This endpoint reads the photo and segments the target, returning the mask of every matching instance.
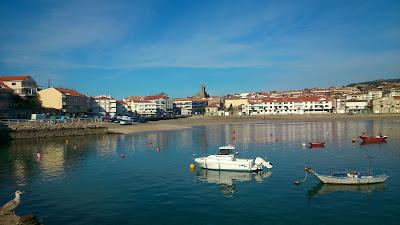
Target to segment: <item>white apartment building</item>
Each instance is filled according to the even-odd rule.
[[[378,99],[383,97],[383,91],[381,90],[372,90],[368,91],[368,93],[367,100],[371,100]]]
[[[180,114],[183,115],[192,115],[192,110],[193,108],[192,103],[192,99],[190,98],[180,98],[176,99],[173,99],[173,104],[174,104],[176,108],[180,109]]]
[[[107,115],[111,117],[113,117],[117,115],[117,100],[108,95],[102,95],[94,97],[93,98],[94,102],[93,109],[93,113],[98,114]]]
[[[400,96],[400,89],[391,89],[386,95],[386,97],[392,98],[395,97]]]
[[[205,110],[205,106],[206,107],[208,103],[206,99],[202,99],[187,97],[189,98],[178,98],[173,100],[173,102],[176,108],[179,108],[181,112],[181,115],[187,115],[200,114],[204,114]]]
[[[173,109],[173,103],[172,101],[166,94],[162,93],[158,95],[148,96],[143,97],[143,100],[153,102],[156,106],[157,109],[162,113],[172,113]]]
[[[400,96],[395,96],[391,98],[387,97],[385,97],[378,99],[373,100],[372,103],[372,112],[375,113],[400,113]]]
[[[38,88],[36,83],[32,78],[31,76],[0,76],[0,82],[2,82],[10,88],[13,89],[14,93],[22,97],[26,97],[35,96],[37,92],[37,88]]]
[[[278,98],[265,98],[261,101],[251,102],[250,101],[248,106],[243,108],[242,112],[246,115],[277,115],[300,114],[319,114],[328,113],[332,112],[332,101],[324,97],[314,96],[309,97],[300,97]]]
[[[333,114],[334,113],[338,114],[342,114],[346,113],[346,109],[345,106],[346,102],[346,98],[342,97],[336,97],[332,99]]]
[[[345,104],[346,113],[363,113],[367,111],[368,109],[368,100],[347,100]]]
[[[368,96],[369,97],[367,93],[357,93],[353,94],[349,94],[346,96],[346,100],[368,100]]]
[[[150,101],[142,100],[135,100],[127,102],[128,106],[128,110],[129,110],[134,113],[137,113],[138,115],[152,117],[156,116],[157,112],[157,107],[156,103]]]

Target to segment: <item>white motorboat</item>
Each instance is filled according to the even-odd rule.
[[[267,161],[260,157],[258,157],[254,160],[255,159],[244,159],[236,158],[235,154],[233,154],[233,150],[235,150],[235,146],[230,145],[226,146],[219,147],[218,155],[211,155],[204,157],[195,158],[195,162],[201,167],[205,169],[217,170],[238,171],[247,171],[249,172],[262,170],[264,166],[269,169],[273,167],[271,163]]]

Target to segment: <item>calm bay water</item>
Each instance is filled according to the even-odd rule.
[[[35,213],[45,225],[84,224],[337,224],[400,224],[400,120],[383,121],[313,122],[277,122],[253,124],[200,126],[185,130],[127,135],[116,135],[16,141],[0,145],[0,205],[10,199],[17,188],[25,191],[17,214]],[[218,147],[230,143],[235,144],[241,158],[252,158],[258,156],[267,157],[274,165],[273,169],[263,171],[272,173],[257,174],[207,171],[197,169],[193,172],[189,171],[189,165],[193,160],[194,154],[198,156],[215,153]],[[308,176],[306,184],[295,186],[292,181],[304,179],[304,165],[311,166],[319,172],[326,173],[348,169],[365,170],[388,174],[390,178],[385,184],[361,186],[340,186],[322,185],[313,177]],[[382,133],[389,136],[389,141],[384,144],[361,145],[350,140],[363,132],[374,134]],[[325,140],[326,148],[311,149],[302,147],[302,143],[312,140]],[[42,161],[35,158],[35,152],[43,152]]]

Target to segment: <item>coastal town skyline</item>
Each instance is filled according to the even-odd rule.
[[[341,86],[355,82],[399,77],[399,30],[398,25],[400,4],[396,1],[352,1],[345,4],[338,2],[278,2],[272,1],[252,2],[242,1],[233,5],[223,1],[219,2],[210,1],[192,2],[177,1],[171,2],[156,1],[152,2],[121,1],[112,4],[106,1],[95,1],[44,2],[37,4],[32,2],[8,1],[2,2],[0,23],[5,32],[1,32],[0,70],[2,75],[29,75],[46,88],[49,79],[52,86],[72,88],[93,96],[108,93],[118,98],[122,98],[128,95],[149,95],[163,91],[174,97],[191,96],[201,83],[206,84],[209,94],[222,96],[229,93],[274,90],[285,90],[318,87]]]

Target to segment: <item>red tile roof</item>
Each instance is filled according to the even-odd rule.
[[[151,96],[146,96],[142,99],[147,100],[152,100],[161,99],[165,99],[169,98],[168,96],[164,95],[155,95]]]
[[[28,76],[0,76],[0,81],[22,81],[32,77]]]
[[[126,101],[135,101],[143,99],[143,97],[141,96],[129,96],[124,99]]]
[[[76,91],[71,89],[61,88],[55,88],[56,90],[60,92],[64,95],[72,96],[81,97],[86,97],[86,95],[84,95]]]
[[[136,103],[153,103],[151,101],[145,100],[137,100],[132,102]]]

